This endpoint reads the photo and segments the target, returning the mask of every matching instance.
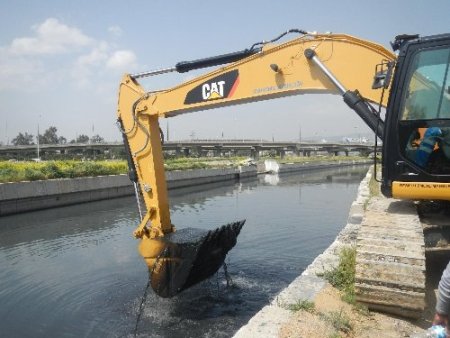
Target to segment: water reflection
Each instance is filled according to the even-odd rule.
[[[236,245],[226,260],[235,286],[227,289],[223,272],[172,299],[161,299],[150,293],[139,326],[139,335],[149,337],[229,337],[257,311],[300,273],[334,238],[346,220],[349,207],[356,194],[357,187],[367,168],[356,167],[297,174],[280,175],[276,186],[266,183],[263,177],[234,184],[214,184],[170,191],[172,220],[178,228],[193,227],[208,229],[239,219],[248,219]],[[134,200],[130,197],[42,211],[0,218],[0,319],[0,337],[90,336],[95,337],[127,336],[133,333],[136,316],[147,280],[146,266],[136,252],[136,243],[131,234],[138,222]]]

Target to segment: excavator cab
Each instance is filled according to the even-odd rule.
[[[439,183],[450,182],[450,34],[422,38],[415,36],[399,45],[399,54],[389,100],[386,117],[383,153],[383,179],[382,190],[385,195],[399,198],[420,199],[450,199],[450,193],[447,186]]]

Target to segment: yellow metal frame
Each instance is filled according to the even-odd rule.
[[[142,100],[146,100],[147,95],[141,86],[128,75],[125,75],[120,85],[119,94],[119,103],[118,114],[122,121],[124,132],[128,140],[133,161],[136,168],[139,183],[147,210],[147,212],[140,224],[133,234],[140,239],[144,236],[152,238],[163,235],[174,230],[171,224],[164,167],[162,148],[158,116],[145,114],[139,108],[133,109],[135,102]],[[150,222],[152,226],[149,231],[145,226]]]
[[[338,94],[337,90],[324,74],[308,62],[304,55],[305,49],[313,49],[325,65],[348,90],[358,89],[362,96],[370,101],[378,103],[381,93],[371,88],[376,65],[384,61],[391,61],[395,59],[395,55],[380,45],[343,34],[325,34],[323,35],[306,35],[280,45],[266,45],[261,52],[239,61],[217,69],[209,73],[170,89],[148,93],[128,74],[123,77],[119,91],[118,114],[123,124],[137,172],[139,183],[148,212],[135,232],[136,237],[154,238],[174,231],[170,218],[169,207],[158,118],[175,116],[184,113],[279,97],[309,93],[329,93]],[[206,84],[223,75],[227,73],[237,71],[238,77],[229,96],[221,96],[216,93],[214,97],[189,104],[185,101],[188,93]],[[381,104],[386,105],[387,96]],[[146,226],[150,221],[151,227]]]
[[[425,200],[450,200],[450,183],[434,182],[400,182],[394,181],[392,185],[392,194],[394,198],[402,199]]]

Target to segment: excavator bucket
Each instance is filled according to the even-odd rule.
[[[153,239],[143,239],[140,244],[139,251],[146,261],[149,268],[151,286],[157,295],[167,298],[174,296],[180,292],[212,276],[222,265],[228,252],[235,246],[237,239],[245,220],[236,222],[231,223],[211,231],[189,228],[181,229],[162,237],[158,237]]]

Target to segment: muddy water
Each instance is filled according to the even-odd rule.
[[[335,236],[345,224],[349,208],[356,195],[357,188],[366,171],[367,167],[354,167],[308,173],[261,177],[245,182],[203,186],[171,192],[172,221],[178,228],[191,227],[210,229],[234,220],[247,219],[236,246],[227,257],[228,270],[233,281],[232,287],[227,287],[222,269],[217,275],[171,299],[160,299],[149,290],[136,335],[146,337],[229,337],[253,315],[302,272],[307,265],[332,242]],[[137,315],[147,282],[147,269],[136,250],[137,241],[130,235],[138,222],[136,207],[133,198],[117,199],[0,218],[0,337],[133,337]]]

